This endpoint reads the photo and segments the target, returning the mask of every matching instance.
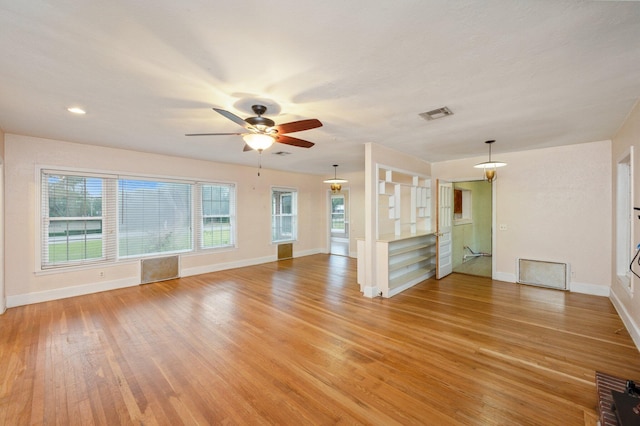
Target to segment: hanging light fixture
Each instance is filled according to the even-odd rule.
[[[260,152],[270,147],[275,141],[274,137],[268,134],[262,133],[251,133],[243,135],[244,141],[253,149]]]
[[[336,163],[334,166],[333,164],[334,170],[334,178],[325,180],[324,183],[332,184],[331,185],[331,189],[332,193],[336,193],[341,191],[342,185],[340,184],[348,182],[347,180],[339,178],[336,177],[337,169],[338,165]]]
[[[506,163],[498,161],[492,161],[491,156],[491,146],[496,140],[489,140],[484,143],[489,144],[489,160],[485,162],[479,163],[474,166],[476,168],[480,168],[484,169],[484,178],[490,183],[497,179],[496,168],[506,166]]]

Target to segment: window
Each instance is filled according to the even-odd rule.
[[[272,188],[272,242],[292,241],[297,238],[297,191],[292,189]]]
[[[191,185],[187,183],[163,182],[147,180],[121,179],[118,182],[118,253],[120,258],[134,256],[181,252],[192,250],[191,197]]]
[[[338,233],[345,234],[345,198],[343,194],[337,195],[331,194],[331,233]]]
[[[454,184],[454,224],[472,223],[472,191],[468,189],[456,188]]]
[[[42,265],[46,267],[94,262],[105,258],[105,243],[103,238],[105,221],[103,214],[103,198],[105,191],[105,180],[97,177],[58,174],[53,172],[43,172],[41,176],[42,200]]]
[[[76,266],[89,263],[108,262],[162,254],[191,252],[203,249],[235,246],[236,233],[235,216],[235,185],[132,177],[121,177],[105,174],[77,173],[70,171],[51,171],[42,169],[41,174],[41,269]],[[289,196],[285,210],[288,214],[288,223],[281,226],[288,235],[295,235],[295,220],[292,216],[291,198]]]
[[[235,189],[234,185],[226,184],[200,184],[200,208],[201,220],[199,236],[199,247],[204,249],[209,248],[215,248],[233,246],[235,242]]]
[[[629,294],[633,294],[634,290],[629,266],[634,252],[633,239],[633,211],[631,202],[633,195],[633,146],[626,156],[617,163],[616,208],[616,270],[618,281]]]

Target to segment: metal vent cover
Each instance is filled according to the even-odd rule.
[[[443,107],[419,114],[419,116],[429,121],[448,116],[453,115],[453,112],[447,107],[445,106]]]

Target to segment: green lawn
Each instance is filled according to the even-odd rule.
[[[98,259],[103,256],[102,239],[95,239],[95,240],[63,242],[49,243],[49,263],[55,263],[88,259]],[[153,247],[149,246],[145,247],[145,242],[141,240],[140,241],[122,240],[120,242],[121,247],[128,245],[135,247],[143,247],[135,252],[129,251],[129,255],[143,254],[145,250],[154,251],[172,251],[187,250],[193,247],[190,236],[187,235],[179,241],[174,241],[165,247]],[[203,239],[203,243],[205,247],[227,246],[231,241],[229,229],[221,229],[219,230],[208,230],[204,232]]]

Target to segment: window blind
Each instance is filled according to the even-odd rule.
[[[118,215],[117,220],[118,258],[181,252],[193,250],[192,232],[191,191],[192,184],[184,183],[120,178],[118,182],[117,197]]]

